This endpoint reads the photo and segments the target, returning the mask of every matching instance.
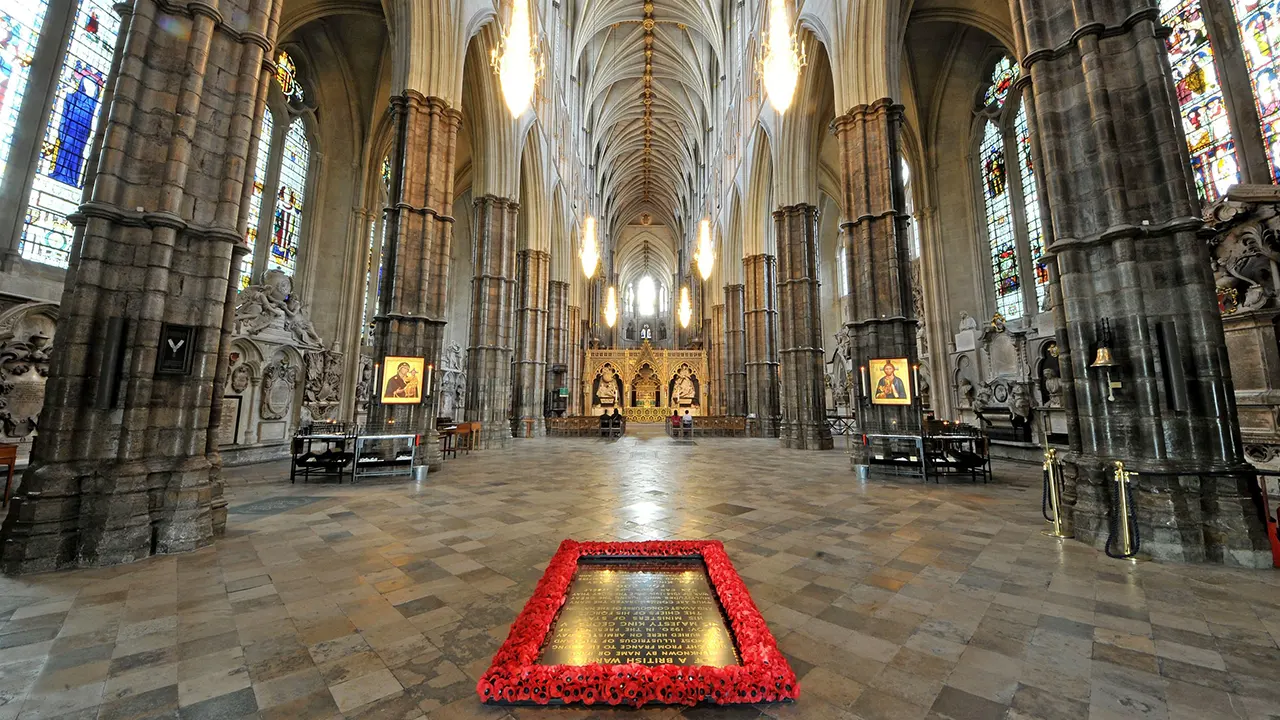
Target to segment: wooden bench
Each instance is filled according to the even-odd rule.
[[[557,418],[546,418],[547,436],[588,437],[598,437],[605,436],[605,429],[600,426],[600,416],[572,416]],[[608,436],[619,436],[625,433],[627,417],[623,415],[621,428],[609,428]]]
[[[672,419],[668,418],[665,424],[667,434],[674,438],[697,437],[695,436],[736,437],[745,436],[747,427],[746,418],[735,416],[694,416],[691,428],[676,427]]]

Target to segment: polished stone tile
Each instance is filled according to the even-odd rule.
[[[536,720],[612,718],[771,718],[785,720],[1144,717],[1186,720],[1271,717],[1280,709],[1280,578],[1273,572],[1116,561],[1077,543],[1041,536],[1039,468],[1001,466],[992,485],[924,485],[908,480],[856,481],[843,454],[779,451],[775,442],[709,438],[689,447],[643,431],[614,443],[569,439],[518,441],[510,451],[479,452],[450,461],[424,483],[289,486],[281,463],[227,470],[232,513],[226,537],[199,553],[150,559],[133,565],[0,580],[0,717],[358,718]],[[720,538],[803,683],[798,703],[729,709],[492,708],[477,704],[473,688],[560,542],[565,537],[602,540]]]

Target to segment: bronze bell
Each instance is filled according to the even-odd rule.
[[[1113,358],[1111,348],[1106,345],[1102,345],[1097,348],[1095,360],[1091,365],[1092,368],[1107,368],[1116,366],[1117,364]]]

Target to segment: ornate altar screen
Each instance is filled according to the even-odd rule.
[[[676,350],[654,349],[647,340],[639,349],[588,349],[581,391],[584,398],[584,407],[592,408],[590,414],[598,415],[616,408],[627,416],[629,422],[650,423],[662,422],[676,410],[682,415],[687,408],[693,415],[703,415],[704,378],[708,376],[705,350]]]

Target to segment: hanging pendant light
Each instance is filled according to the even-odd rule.
[[[608,289],[606,305],[604,311],[604,316],[606,324],[609,328],[613,328],[617,320],[618,313],[618,309],[616,289],[611,285]]]
[[[596,238],[596,221],[594,217],[586,216],[584,223],[584,229],[580,257],[585,277],[589,279],[594,276],[599,260],[599,251]]]
[[[680,303],[678,309],[678,318],[682,328],[688,328],[692,318],[693,310],[690,299],[689,290],[687,286],[681,288],[681,292]]]
[[[518,117],[530,107],[538,72],[538,61],[535,51],[530,16],[529,0],[514,0],[506,35],[502,39],[501,47],[492,51],[491,62],[498,73],[504,100],[513,117]]]
[[[709,280],[713,271],[714,256],[710,236],[710,224],[708,219],[702,219],[699,234],[699,245],[695,258],[700,275],[704,281]]]
[[[768,26],[763,47],[760,71],[764,87],[771,103],[779,114],[785,113],[792,101],[798,82],[799,73],[805,62],[796,37],[792,31],[785,0],[769,0]]]

